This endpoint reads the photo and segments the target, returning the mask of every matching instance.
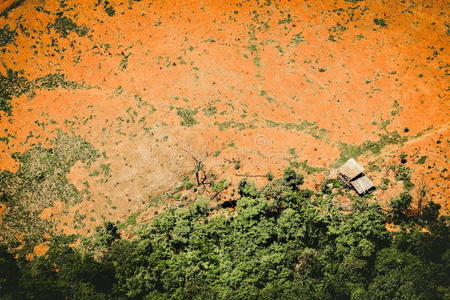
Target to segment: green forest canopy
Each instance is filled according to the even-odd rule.
[[[135,239],[121,239],[116,224],[107,223],[81,248],[68,247],[71,237],[55,237],[48,253],[29,262],[21,259],[17,260],[3,248],[0,252],[0,299],[387,299],[450,299],[450,261],[448,217],[438,215],[439,205],[430,202],[422,211],[420,216],[408,217],[404,212],[411,199],[404,195],[395,200],[389,213],[384,213],[376,203],[369,205],[363,197],[353,205],[352,212],[345,214],[335,209],[329,200],[331,195],[299,188],[303,182],[303,177],[291,169],[287,169],[283,178],[276,179],[259,189],[251,182],[245,179],[239,183],[235,211],[213,215],[207,200],[198,200],[188,208],[170,209],[144,226]],[[385,225],[391,222],[402,225],[401,232],[388,232]]]

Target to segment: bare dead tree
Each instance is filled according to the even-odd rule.
[[[429,189],[425,183],[423,179],[418,183],[417,193],[418,205],[418,215],[420,215],[422,210],[423,204],[426,203],[427,199],[427,197],[426,196]]]
[[[210,198],[212,200],[213,200],[219,196],[224,190],[220,190],[215,192],[214,193]]]
[[[208,180],[213,177],[212,174],[207,171],[206,168],[204,161],[209,157],[210,154],[206,149],[203,154],[198,154],[194,153],[194,151],[186,148],[182,150],[187,153],[194,161],[194,170],[193,170],[196,182],[197,187],[202,186],[206,188],[206,186],[211,184],[213,183]]]

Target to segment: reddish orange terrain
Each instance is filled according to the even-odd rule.
[[[447,1],[374,1],[370,0],[308,1],[197,1],[99,0],[77,1],[26,0],[22,1],[3,1],[0,5],[0,137],[1,239],[39,255],[45,252],[48,238],[60,234],[92,235],[104,221],[123,222],[123,232],[165,210],[201,195],[213,198],[212,205],[235,196],[231,187],[219,195],[210,189],[193,189],[195,160],[200,160],[207,177],[234,183],[247,176],[262,184],[268,181],[265,176],[270,171],[277,178],[289,164],[306,175],[306,187],[319,190],[324,180],[334,174],[333,169],[352,156],[365,166],[367,174],[378,187],[368,199],[385,206],[407,188],[413,197],[413,211],[431,200],[440,204],[442,214],[449,214],[449,64],[448,46],[450,31],[447,13],[450,9]],[[336,198],[343,206],[356,195],[350,191]]]

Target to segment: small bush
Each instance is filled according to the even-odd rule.
[[[286,168],[284,172],[283,179],[286,185],[290,187],[294,190],[297,190],[299,185],[302,185],[304,182],[304,176],[295,172],[296,171],[291,168]]]
[[[226,189],[231,184],[226,180],[224,179],[220,181],[215,183],[214,184],[212,188],[213,192],[218,193]]]
[[[394,208],[396,208],[403,211],[407,209],[410,205],[412,200],[412,196],[408,193],[405,192],[400,194],[399,198],[397,198],[397,200],[393,202],[393,206],[391,205]]]
[[[386,27],[387,25],[384,19],[380,18],[375,18],[373,21],[375,24],[381,27]]]
[[[0,29],[0,47],[3,47],[10,43],[14,42],[17,34],[15,31],[9,29],[9,25],[6,25],[1,28]]]
[[[190,127],[197,124],[198,123],[194,118],[194,117],[197,113],[197,111],[196,110],[192,110],[188,108],[177,108],[177,114],[181,119],[181,125],[183,126]]]

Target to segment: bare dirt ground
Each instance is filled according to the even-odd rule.
[[[77,160],[64,175],[77,191],[86,190],[81,201],[69,204],[57,198],[50,206],[37,205],[36,211],[40,219],[54,222],[53,232],[87,235],[105,221],[129,221],[133,225],[139,212],[141,220],[150,218],[190,192],[170,193],[187,175],[192,179],[193,160],[185,150],[199,156],[210,153],[205,165],[220,179],[237,182],[245,175],[264,175],[271,171],[276,177],[293,161],[303,173],[310,173],[305,185],[316,190],[332,168],[352,155],[369,167],[367,173],[381,189],[375,191],[373,199],[384,204],[403,190],[403,183],[397,180],[390,166],[400,164],[411,170],[412,192],[416,207],[420,197],[442,204],[441,213],[449,213],[449,124],[448,80],[449,4],[445,1],[237,1],[63,1],[27,0],[11,5],[14,1],[1,2],[0,72],[5,78],[12,72],[29,82],[27,88],[16,88],[7,101],[12,111],[0,111],[0,170],[15,172],[20,169],[20,162],[11,155],[37,146],[52,147],[58,131],[81,137],[96,149],[98,156],[89,166]],[[46,246],[41,243],[33,252],[39,255]],[[160,201],[169,191],[171,201]],[[264,177],[253,177],[259,183],[267,182]],[[7,211],[6,204],[2,204],[0,213]],[[220,199],[232,197],[231,190]]]

